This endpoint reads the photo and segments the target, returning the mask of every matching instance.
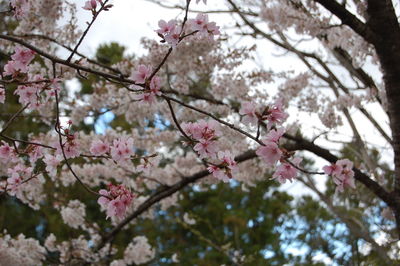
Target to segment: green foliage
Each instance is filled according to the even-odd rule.
[[[108,44],[100,44],[98,48],[95,55],[96,61],[105,65],[110,66],[121,61],[124,57],[124,53],[126,49],[126,47],[122,46],[116,42],[112,42]]]

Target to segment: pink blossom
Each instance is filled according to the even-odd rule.
[[[336,185],[337,185],[336,190],[336,191],[343,192],[345,188],[346,187],[350,187],[354,189],[355,189],[354,173],[352,170],[344,169],[342,173],[342,174],[334,176],[333,175],[333,180]]]
[[[30,49],[17,46],[16,48],[15,46],[15,52],[11,57],[14,61],[19,62],[24,65],[27,65],[34,59],[36,52],[31,50]]]
[[[156,96],[152,93],[143,93],[136,95],[133,97],[136,101],[137,100],[150,104],[152,104],[156,102]]]
[[[193,123],[184,123],[182,124],[182,128],[185,132],[187,134],[192,137],[196,140],[198,141],[203,140],[215,140],[219,137],[221,136],[221,130],[220,132],[218,123],[213,120],[208,121],[202,120],[197,121],[199,122]]]
[[[215,139],[221,136],[222,134],[220,130],[219,131],[219,126],[217,122],[213,120],[208,121],[202,120],[201,119],[198,123],[198,129],[194,134],[193,136],[197,139],[203,139],[208,140]]]
[[[181,27],[175,27],[174,29],[169,32],[169,33],[165,35],[165,41],[171,45],[172,47],[176,47],[180,40]]]
[[[112,145],[110,149],[111,157],[112,157],[114,161],[119,162],[127,161],[134,153],[133,139],[131,138],[119,138],[121,139],[114,140]]]
[[[342,160],[338,160],[336,163],[336,165],[340,166],[344,169],[351,170],[353,167],[353,162],[347,159],[340,159]]]
[[[199,36],[204,36],[212,40],[214,35],[218,35],[220,34],[219,27],[215,25],[217,24],[214,22],[208,22],[208,15],[206,14],[199,13],[196,17],[195,19],[190,19],[188,22],[189,26],[193,31],[197,31],[201,35]]]
[[[13,175],[12,177],[8,178],[7,179],[8,188],[10,189],[10,195],[14,195],[18,192],[17,191],[23,180],[22,179],[19,175]]]
[[[235,161],[233,155],[229,152],[231,151],[219,151],[218,154],[218,159],[222,161],[221,162],[218,166],[214,165],[212,165],[206,169],[216,178],[223,181],[224,183],[229,182],[229,180],[233,178],[233,174],[237,173],[238,171],[237,163]]]
[[[242,115],[244,115],[243,119],[243,123],[257,125],[258,119],[257,115],[256,114],[256,105],[254,102],[244,101],[246,102],[242,102],[240,111],[238,112]]]
[[[35,163],[39,158],[43,157],[43,149],[42,147],[37,145],[33,145],[28,153],[31,163]]]
[[[105,154],[109,152],[110,148],[108,143],[100,140],[97,140],[93,141],[90,148],[90,152],[94,155],[96,156],[100,156]]]
[[[274,165],[281,157],[282,156],[282,152],[276,143],[272,142],[265,142],[265,145],[261,146],[256,150],[256,154],[266,163],[270,166]]]
[[[184,132],[188,135],[194,137],[192,136],[196,133],[195,132],[199,130],[198,127],[197,123],[194,123],[190,122],[188,123],[182,123],[181,126]]]
[[[0,88],[0,103],[4,103],[5,101],[6,96],[5,93],[5,89],[4,88]]]
[[[45,89],[46,97],[46,101],[53,97],[54,98],[57,91],[58,94],[61,90],[61,80],[57,78],[54,79],[52,79],[50,84],[46,90]]]
[[[151,165],[152,166],[154,165],[148,161],[147,161],[143,164],[141,164],[136,167],[136,171],[139,172],[143,172],[143,173],[148,175],[149,174],[150,174]]]
[[[336,192],[343,192],[345,188],[346,187],[350,187],[354,189],[355,187],[354,175],[354,171],[352,170],[353,166],[353,162],[347,159],[341,159],[343,160],[339,160],[334,164],[328,166],[324,166],[323,169],[326,174],[332,176],[333,180],[337,187],[336,188]]]
[[[209,166],[207,169],[213,176],[219,180],[223,181],[223,182],[227,183],[231,180],[230,179],[226,174],[225,171],[220,168],[217,166],[211,165],[213,166]]]
[[[190,19],[188,22],[192,30],[196,31],[200,31],[200,32],[205,30],[205,27],[208,22],[208,15],[206,14],[199,13],[196,17],[195,19]]]
[[[219,129],[219,125],[213,120],[207,121],[201,120],[195,123],[183,123],[182,128],[187,135],[191,137],[198,142],[194,147],[194,150],[197,151],[200,156],[200,158],[204,158],[208,157],[215,158],[216,154],[218,150],[217,143],[216,141],[221,134]]]
[[[121,218],[125,216],[127,209],[131,204],[134,197],[135,197],[125,186],[121,185],[117,185],[109,184],[108,186],[108,190],[103,189],[99,191],[99,194],[103,195],[98,199],[98,203],[102,208],[106,210],[107,214],[106,220],[110,217],[116,217]]]
[[[274,124],[280,124],[284,122],[284,121],[288,116],[288,114],[283,111],[283,105],[281,100],[280,99],[275,102],[275,103],[268,111],[266,115],[263,116],[263,119],[267,119],[270,122]]]
[[[272,178],[274,179],[278,179],[278,182],[283,183],[281,184],[286,183],[286,180],[292,181],[296,176],[298,171],[295,167],[290,164],[286,162],[285,163],[281,163],[277,168]],[[298,167],[302,159],[297,157],[292,160],[292,164],[293,164]]]
[[[33,167],[27,167],[21,164],[18,164],[13,168],[8,169],[8,173],[12,175],[7,180],[8,187],[10,190],[9,194],[13,196],[18,194],[19,190],[20,187],[23,181],[26,180],[32,176]]]
[[[330,175],[340,175],[343,169],[340,165],[334,164],[326,166],[323,167],[323,172],[324,170],[325,174]]]
[[[28,0],[11,0],[10,3],[11,5],[14,9],[14,14],[15,18],[20,19],[27,14],[30,8],[30,4],[29,4]]]
[[[152,70],[151,66],[139,65],[138,70],[134,72],[133,71],[132,78],[135,82],[136,83],[140,84],[144,84],[147,78],[151,76]]]
[[[60,155],[55,156],[47,154],[44,157],[43,161],[46,165],[46,170],[50,176],[55,176],[57,172],[57,167],[60,163],[62,161],[62,157],[61,159]]]
[[[273,142],[278,143],[280,138],[282,137],[285,132],[285,129],[283,128],[280,128],[276,129],[270,130],[263,140],[264,144],[266,142]]]
[[[0,147],[0,159],[7,160],[9,159],[14,151],[13,148],[12,148],[6,143],[2,141],[2,145]]]
[[[69,158],[74,158],[79,156],[80,154],[79,147],[76,141],[67,141],[64,145],[64,152],[66,157]]]
[[[138,94],[133,96],[134,99],[137,100],[145,102],[149,104],[152,104],[156,102],[156,96],[160,96],[162,94],[160,89],[161,87],[161,80],[158,76],[154,76],[151,81],[150,84],[149,88],[150,90],[143,93]],[[134,88],[138,88],[138,86],[134,86]]]
[[[27,73],[28,71],[28,64],[32,61],[35,56],[36,53],[30,49],[24,48],[17,46],[14,53],[11,57],[13,60],[8,61],[6,65],[4,67],[4,75],[11,75],[15,77],[20,73]]]
[[[213,158],[215,157],[218,150],[216,141],[212,141],[204,139],[201,139],[194,147],[193,149],[200,155],[200,158],[206,158],[208,157]]]
[[[78,136],[76,132],[74,135],[69,135],[67,136],[67,140],[64,144],[63,142],[63,149],[61,149],[60,143],[57,141],[55,145],[57,150],[57,154],[63,156],[63,150],[65,155],[66,159],[70,158],[74,158],[79,156],[80,155],[79,146],[76,140]]]
[[[153,95],[161,96],[161,90],[160,92],[161,84],[161,78],[157,76],[154,76],[151,81],[150,84],[150,93],[155,94]]]
[[[20,62],[16,61],[8,61],[6,65],[4,66],[4,70],[3,74],[6,76],[10,75],[14,77],[18,76],[19,73],[27,73],[28,71],[28,67]]]
[[[156,32],[160,34],[165,35],[169,33],[175,29],[176,25],[176,20],[172,20],[168,21],[168,24],[165,20],[161,20],[158,22],[158,26],[161,28],[156,31]]]
[[[95,10],[97,6],[97,4],[96,0],[88,0],[90,1],[86,1],[84,7],[82,7],[83,9],[88,10]]]
[[[29,103],[36,103],[39,101],[38,94],[38,87],[34,85],[30,86],[20,85],[13,93],[19,96],[19,102],[24,105],[28,104]]]
[[[206,24],[204,29],[207,34],[208,32],[208,37],[211,39],[213,39],[215,35],[220,35],[219,26],[217,26],[215,22],[210,22]]]

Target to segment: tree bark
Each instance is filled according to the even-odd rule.
[[[369,0],[367,12],[369,16],[367,25],[374,33],[375,37],[372,41],[381,64],[388,105],[388,111],[394,151],[395,181],[394,188],[392,194],[397,204],[395,206],[391,206],[395,214],[397,226],[397,231],[400,238],[400,107],[400,29],[399,25],[392,2],[388,0]]]

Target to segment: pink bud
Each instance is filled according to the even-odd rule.
[[[97,1],[95,0],[91,0],[90,2],[92,9],[96,9],[97,5]]]

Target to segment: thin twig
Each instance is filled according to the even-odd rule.
[[[73,56],[84,39],[92,26],[100,13],[104,10],[105,5],[107,4],[108,0],[105,0],[104,3],[102,3],[100,8],[99,11],[93,13],[92,21],[88,24],[88,26],[79,40],[77,44],[70,55],[67,59],[66,62],[70,62]]]

